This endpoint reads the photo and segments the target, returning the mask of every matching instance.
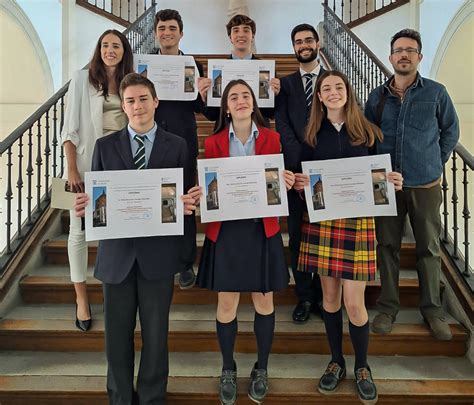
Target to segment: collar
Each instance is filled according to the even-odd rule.
[[[231,55],[231,59],[238,60],[252,60],[253,54],[251,53],[247,55],[246,55],[242,58],[237,57],[232,51]]]
[[[411,86],[410,85],[407,89],[420,86],[423,87],[424,85],[424,80],[422,76],[421,76],[419,72],[418,71],[414,82]],[[389,77],[383,85],[386,89],[390,91],[390,86],[394,78],[394,75],[393,75]]]
[[[257,139],[259,135],[259,131],[255,123],[255,122],[252,121],[251,133],[249,139],[250,140],[253,136],[256,140]],[[229,139],[230,141],[234,141],[236,137],[235,132],[233,128],[232,122],[230,122],[229,127]]]
[[[318,62],[318,64],[315,69],[314,68],[311,72],[307,72],[305,71],[300,67],[299,69],[301,77],[305,76],[304,75],[304,74],[311,73],[317,75],[315,76],[319,76],[321,68],[321,66]]]
[[[178,50],[178,55],[180,56],[185,54],[179,49]],[[159,53],[157,54],[162,55],[161,49],[159,47],[158,52]]]
[[[144,137],[150,141],[153,145],[155,139],[157,130],[157,125],[155,121],[153,128],[148,131],[148,132],[141,134],[137,132],[128,124],[127,127],[129,136],[132,141],[134,140],[134,136],[136,135]]]

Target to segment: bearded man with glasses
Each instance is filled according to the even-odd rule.
[[[459,136],[459,123],[452,101],[443,85],[420,75],[417,69],[423,57],[421,38],[419,32],[409,29],[404,29],[394,35],[391,41],[391,54],[389,58],[395,74],[385,83],[371,92],[365,107],[365,116],[382,129],[384,140],[376,144],[377,154],[390,153],[392,162],[392,170],[402,173],[404,188],[396,193],[398,216],[376,218],[377,258],[381,281],[381,293],[377,303],[378,314],[372,323],[372,330],[376,333],[389,333],[396,318],[400,305],[398,284],[400,263],[400,251],[406,215],[410,220],[416,243],[416,267],[418,274],[420,293],[420,311],[432,334],[438,340],[452,340],[452,333],[445,319],[440,297],[440,276],[441,268],[439,239],[441,231],[440,207],[442,198],[440,182],[443,167],[457,143]]]

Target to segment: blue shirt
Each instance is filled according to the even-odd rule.
[[[255,142],[259,135],[258,129],[254,122],[252,122],[251,133],[246,142],[244,146],[239,138],[235,134],[232,123],[230,123],[229,130],[229,157],[250,156],[255,155]]]
[[[130,125],[127,126],[131,145],[132,156],[135,156],[139,146],[136,140],[134,139],[135,135],[140,136],[144,138],[145,152],[145,167],[147,166],[151,153],[156,134],[157,129],[157,125],[155,122],[153,128],[149,131],[143,134],[140,134],[133,130]]]
[[[386,94],[386,100],[381,118],[381,127],[384,137],[383,142],[377,142],[376,147],[378,154],[389,153],[391,157],[393,170],[402,173],[405,187],[415,187],[430,184],[441,177],[444,163],[447,161],[459,138],[459,125],[457,115],[452,101],[443,85],[432,80],[424,78],[418,74],[415,82],[406,90],[403,101],[389,89],[392,77],[384,84],[373,90],[370,94],[365,107],[365,115],[372,123],[377,121],[377,110],[382,94]]]
[[[233,53],[231,53],[231,59],[236,60],[252,60],[252,58],[253,54],[251,53],[247,55],[246,55],[242,58],[241,58],[237,56]]]

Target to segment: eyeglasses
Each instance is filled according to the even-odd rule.
[[[406,52],[411,55],[420,53],[418,49],[409,47],[410,48],[398,48],[392,49],[392,54],[400,54],[404,52]]]
[[[304,44],[309,45],[315,44],[316,40],[317,39],[313,38],[308,37],[310,38],[306,38],[303,40],[297,40],[292,43],[296,46],[300,46]]]

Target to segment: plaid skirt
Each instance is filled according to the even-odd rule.
[[[302,224],[302,231],[298,267],[298,271],[309,272],[315,272],[320,275],[351,280],[368,281],[375,279],[376,270],[375,225],[373,217],[352,218],[323,221],[316,223],[310,223],[306,212]]]

